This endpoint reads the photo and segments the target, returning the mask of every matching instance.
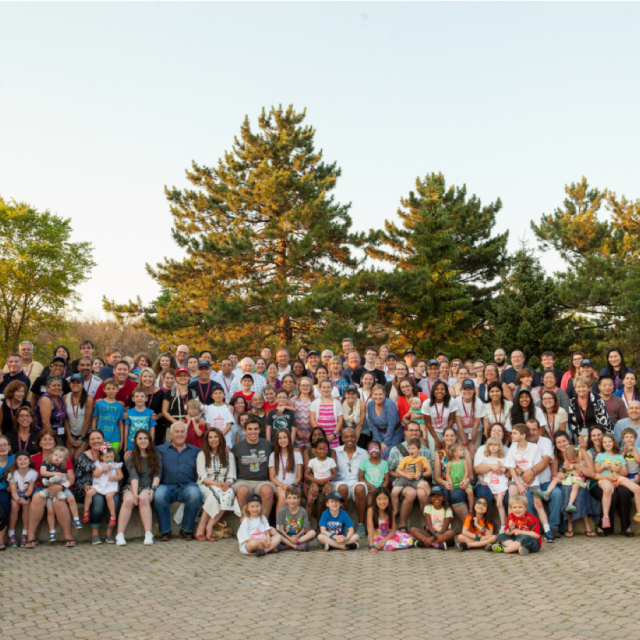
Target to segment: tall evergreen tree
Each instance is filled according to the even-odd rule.
[[[467,197],[466,186],[447,188],[443,174],[434,173],[416,181],[416,191],[403,198],[398,213],[402,226],[386,221],[384,230],[378,234],[376,246],[367,249],[368,256],[393,265],[393,271],[368,274],[369,281],[376,280],[379,293],[378,322],[390,329],[391,333],[427,353],[432,353],[439,347],[448,347],[461,352],[472,344],[484,324],[487,305],[498,285],[499,272],[506,265],[508,232],[492,236],[496,216],[501,208],[500,200],[484,206],[476,196]]]
[[[194,163],[187,175],[193,189],[165,189],[174,220],[173,239],[188,255],[183,261],[168,260],[148,270],[164,291],[145,313],[149,329],[172,340],[204,345],[221,354],[231,348],[246,350],[261,345],[287,345],[335,330],[336,325],[353,325],[358,302],[347,276],[360,266],[351,249],[363,239],[352,231],[348,205],[337,204],[332,193],[341,172],[335,163],[326,164],[314,146],[315,129],[302,124],[306,114],[279,107],[262,113],[258,120],[259,131],[253,132],[247,117],[232,148],[213,168]]]
[[[574,340],[572,315],[568,313],[560,298],[556,283],[552,278],[545,276],[539,260],[530,249],[524,245],[511,257],[511,266],[503,275],[501,282],[501,292],[492,302],[488,311],[490,351],[499,345],[509,353],[516,348],[522,350],[528,359],[529,364],[537,365],[540,354],[547,349],[562,354],[567,352]]]

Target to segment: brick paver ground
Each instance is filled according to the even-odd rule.
[[[372,554],[363,548],[355,552],[325,552],[315,548],[309,553],[287,552],[260,559],[240,556],[235,538],[212,543],[173,541],[146,547],[136,541],[125,547],[79,545],[75,550],[41,545],[34,551],[10,549],[0,554],[0,625],[2,638],[50,640],[81,638],[158,640],[208,638],[267,640],[348,638],[355,640],[398,638],[404,640],[434,640],[456,638],[479,640],[599,638],[603,640],[638,637],[637,613],[640,590],[640,541],[620,537],[593,540],[580,537],[545,546],[538,556],[507,556],[478,551],[411,550]]]

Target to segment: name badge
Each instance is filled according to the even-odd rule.
[[[63,427],[58,427],[57,432],[58,435],[64,435],[65,433],[65,428]]]

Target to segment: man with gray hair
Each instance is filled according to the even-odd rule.
[[[42,364],[33,360],[33,355],[34,349],[33,344],[29,341],[22,341],[18,347],[18,354],[22,361],[21,363],[22,369],[30,381],[29,388],[33,383],[42,373],[44,369]],[[9,369],[8,364],[5,364],[3,371],[8,373]]]
[[[327,368],[329,364],[334,355],[332,351],[328,349],[324,349],[321,354],[321,358],[322,364]]]
[[[160,541],[167,541],[171,539],[171,518],[170,507],[172,503],[177,502],[182,504],[176,515],[176,521],[180,521],[181,525],[179,536],[186,540],[194,540],[193,532],[195,525],[195,521],[201,502],[201,493],[196,483],[197,477],[196,460],[201,449],[186,443],[187,427],[183,421],[177,421],[172,424],[170,430],[170,442],[160,445],[157,449],[162,461],[162,473],[160,485],[156,489],[153,501],[157,515],[160,534]]]
[[[240,391],[242,391],[241,381],[242,375],[249,374],[253,379],[253,384],[251,390],[255,393],[261,393],[266,385],[266,379],[260,375],[253,372],[255,364],[254,360],[249,357],[245,357],[240,362],[241,376],[235,376],[230,388],[229,392],[231,396]]]

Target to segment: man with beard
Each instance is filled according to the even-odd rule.
[[[507,369],[511,368],[506,361],[506,351],[501,348],[497,348],[494,353],[494,363],[498,366],[499,375],[501,376],[503,372]]]

